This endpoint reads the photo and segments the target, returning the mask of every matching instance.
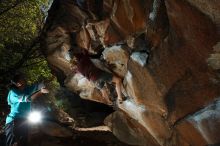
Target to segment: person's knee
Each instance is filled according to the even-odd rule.
[[[101,80],[99,80],[95,82],[95,85],[97,89],[102,90],[104,88],[105,82]]]
[[[113,80],[112,81],[116,83],[117,84],[118,84],[122,82],[121,78],[117,77],[118,76],[113,76]]]

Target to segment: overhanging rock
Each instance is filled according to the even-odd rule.
[[[220,123],[219,124],[218,103],[212,104],[220,95],[219,49],[220,31],[220,1],[200,0],[165,0],[101,0],[97,4],[95,0],[86,0],[87,9],[83,8],[72,0],[55,0],[50,10],[42,35],[41,47],[52,69],[67,88],[78,93],[83,98],[107,104],[107,101],[101,96],[100,91],[95,88],[94,84],[80,75],[72,72],[68,54],[70,49],[78,46],[89,51],[90,54],[98,56],[94,62],[98,67],[118,75],[123,79],[123,85],[129,98],[120,105],[118,111],[107,118],[108,125],[113,125],[112,130],[115,135],[123,141],[132,144],[144,145],[177,146],[187,146],[191,145],[196,146],[215,145],[220,143],[220,138],[216,137],[220,133],[214,129],[219,129]],[[130,139],[125,139],[127,135]]]

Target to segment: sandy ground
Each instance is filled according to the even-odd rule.
[[[104,126],[96,126],[98,127],[82,128],[75,128],[75,130],[73,130],[73,136],[64,138],[56,137],[49,136],[42,133],[40,133],[33,135],[31,141],[30,145],[33,146],[130,146],[126,144],[121,142],[113,135],[108,127]]]

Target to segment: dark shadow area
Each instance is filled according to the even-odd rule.
[[[58,105],[74,119],[76,123],[76,127],[91,127],[96,126],[103,125],[103,122],[106,117],[107,116],[113,112],[114,112],[113,108],[104,104],[92,101],[81,99],[78,95],[71,92],[64,88],[61,88],[59,92],[55,95],[57,99],[58,104],[62,104],[60,105]]]
[[[107,131],[75,131],[73,137],[66,138],[54,137],[49,136],[41,133],[32,137],[32,139],[29,145],[34,146],[89,146],[87,145],[94,146],[130,146],[126,144],[119,141],[111,132]]]

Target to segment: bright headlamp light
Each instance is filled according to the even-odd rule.
[[[37,111],[33,111],[29,113],[28,117],[28,121],[31,123],[36,124],[41,122],[42,120],[42,116],[41,112]]]

